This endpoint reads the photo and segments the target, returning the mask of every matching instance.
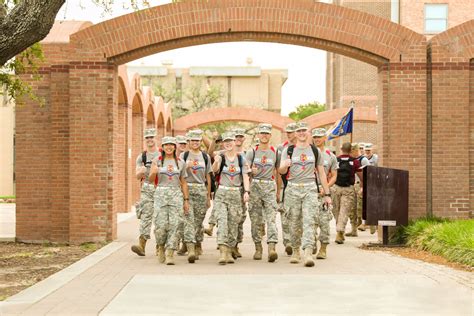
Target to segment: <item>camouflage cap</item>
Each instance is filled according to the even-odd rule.
[[[285,128],[285,132],[295,132],[296,128],[296,123],[289,123]]]
[[[366,143],[364,147],[365,150],[372,150],[373,148],[373,144],[371,143]]]
[[[176,145],[176,138],[171,136],[164,136],[161,141],[162,146],[166,144],[172,144]]]
[[[247,135],[245,133],[245,129],[241,128],[236,128],[232,130],[234,131],[233,132],[235,136],[243,136]]]
[[[198,140],[198,141],[202,140],[203,131],[198,129],[196,130],[192,130],[188,132],[186,136],[188,140]]]
[[[272,125],[267,123],[262,123],[258,125],[258,133],[266,133],[271,134],[272,130]]]
[[[305,122],[297,122],[296,125],[295,131],[302,130],[308,130],[308,124]]]
[[[176,142],[179,144],[187,144],[187,138],[186,136],[178,135],[176,137]]]
[[[312,137],[322,137],[326,136],[326,129],[324,128],[316,128],[312,130]]]
[[[144,136],[144,138],[151,137],[155,137],[157,135],[156,130],[155,128],[147,128],[149,129],[145,129]]]
[[[226,132],[222,134],[222,139],[223,141],[230,140],[235,140],[235,133],[233,132]]]

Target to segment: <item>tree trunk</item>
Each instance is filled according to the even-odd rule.
[[[54,23],[57,13],[65,2],[65,0],[23,0],[18,3],[7,15],[0,19],[0,64],[4,65],[7,61],[23,51],[27,48],[35,43],[40,41],[45,38],[50,31]]]

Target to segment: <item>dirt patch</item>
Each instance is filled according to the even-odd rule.
[[[4,300],[9,297],[36,283],[61,270],[91,253],[103,246],[103,244],[86,244],[78,246],[56,245],[46,245],[15,243],[0,243],[0,301]]]
[[[425,262],[443,265],[454,269],[471,272],[474,272],[474,267],[472,267],[458,263],[449,261],[445,258],[441,256],[433,254],[429,252],[422,250],[418,250],[414,248],[408,247],[367,247],[366,245],[362,245],[360,248],[365,250],[380,251],[385,251],[400,256],[412,259],[420,260]]]

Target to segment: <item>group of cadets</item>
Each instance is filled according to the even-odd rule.
[[[270,145],[272,124],[258,124],[258,145],[244,152],[245,129],[238,129],[218,135],[211,140],[206,138],[201,130],[191,130],[184,136],[171,137],[167,135],[161,139],[161,149],[156,146],[156,129],[147,129],[144,134],[146,150],[136,158],[136,175],[141,184],[141,199],[136,205],[137,215],[140,223],[138,244],[132,246],[132,252],[144,257],[146,243],[150,237],[152,221],[155,227],[156,253],[159,263],[174,264],[174,254],[187,255],[188,263],[194,263],[202,253],[203,233],[212,236],[215,226],[217,230],[217,243],[220,254],[218,263],[222,265],[234,263],[241,255],[238,245],[243,241],[243,226],[248,211],[251,223],[251,236],[255,246],[254,260],[261,260],[263,256],[262,239],[266,235],[268,262],[275,262],[278,258],[276,247],[278,236],[276,217],[279,212],[285,252],[290,256],[290,263],[302,263],[308,267],[314,266],[314,257],[325,260],[330,239],[330,220],[335,217],[337,235],[335,241],[338,245],[344,243],[345,236],[357,236],[357,230],[366,230],[362,220],[362,168],[368,165],[377,165],[378,157],[372,153],[372,145],[344,143],[341,147],[342,154],[338,157],[325,146],[326,129],[316,128],[310,132],[305,121],[286,125],[287,141],[275,148]],[[212,207],[208,228],[204,229],[204,221],[207,210]],[[344,231],[349,218],[353,229],[348,234]],[[375,233],[375,227],[371,227],[371,232]],[[201,151],[204,146],[208,151]]]

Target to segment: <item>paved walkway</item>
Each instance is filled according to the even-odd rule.
[[[204,245],[204,255],[193,265],[187,263],[185,257],[178,257],[176,266],[166,266],[158,263],[154,254],[154,244],[147,244],[147,257],[138,257],[130,252],[130,245],[135,242],[137,230],[137,219],[123,217],[124,221],[119,224],[119,239],[86,258],[57,274],[10,298],[0,306],[0,315],[158,315],[291,315],[473,315],[473,275],[445,267],[399,257],[386,253],[361,250],[357,247],[363,242],[374,241],[375,237],[366,232],[357,238],[351,238],[343,245],[331,244],[328,249],[329,259],[317,260],[315,268],[306,268],[301,265],[290,265],[280,243],[278,249],[280,257],[276,263],[252,260],[253,245],[249,237],[249,226],[247,221],[245,242],[242,246],[243,258],[233,265],[218,266],[215,238],[206,238]]]

